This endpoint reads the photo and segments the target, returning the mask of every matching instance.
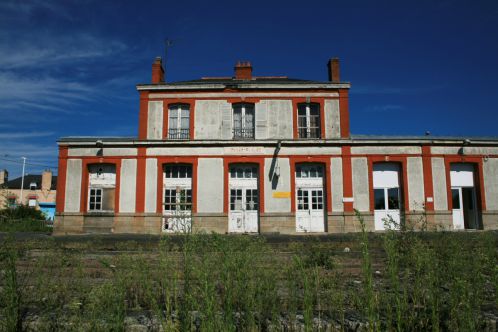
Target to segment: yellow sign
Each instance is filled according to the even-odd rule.
[[[275,198],[290,198],[291,196],[291,192],[273,192],[272,197]]]

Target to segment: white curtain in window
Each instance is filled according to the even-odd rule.
[[[169,127],[172,129],[176,129],[178,125],[177,123],[178,115],[178,107],[176,106],[172,107],[171,107],[169,111]]]
[[[181,129],[189,129],[189,119],[190,113],[189,109],[185,108],[187,109],[182,109],[181,116]]]
[[[233,116],[234,126],[235,129],[241,129],[242,127],[242,109],[241,105],[235,105],[234,108],[234,112]]]
[[[244,128],[248,129],[252,129],[254,126],[254,107],[253,109],[252,105],[246,105],[245,112],[245,124]]]

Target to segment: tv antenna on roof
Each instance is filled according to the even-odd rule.
[[[166,38],[164,41],[164,62],[163,60],[164,69],[166,69],[166,64],[168,57],[169,49],[173,44],[173,40]]]

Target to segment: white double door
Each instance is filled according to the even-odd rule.
[[[301,164],[296,166],[295,178],[296,190],[295,194],[296,200],[296,232],[311,232],[316,233],[325,231],[325,206],[324,183],[324,173],[322,165],[310,164],[305,165]]]
[[[297,204],[296,215],[296,232],[325,232],[324,219],[325,219],[324,212],[324,199],[323,188],[319,187],[298,187],[296,191]]]
[[[192,220],[191,216],[192,200],[192,180],[188,170],[184,170],[184,166],[176,166],[171,173],[165,172],[163,183],[163,223],[162,228],[163,232],[169,232],[186,233],[191,231],[191,227]],[[176,177],[171,177],[172,175]]]
[[[229,188],[230,192],[229,220],[228,231],[231,233],[258,233],[259,205],[258,180],[257,167],[247,166],[232,166],[230,172]]]
[[[401,202],[400,195],[400,181],[399,177],[400,173],[400,168],[398,164],[394,163],[379,163],[374,165],[373,177],[374,199],[374,222],[375,230],[396,229],[400,229],[400,206]]]

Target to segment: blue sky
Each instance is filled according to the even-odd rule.
[[[231,76],[236,60],[252,61],[255,76],[285,75],[290,77],[317,80],[327,80],[326,61],[334,55],[341,58],[341,79],[353,83],[350,95],[351,131],[356,134],[422,135],[428,130],[434,135],[498,136],[498,0],[461,1],[310,1],[300,2],[278,1],[223,2],[219,1],[50,1],[17,1],[1,0],[0,7],[0,168],[8,168],[11,179],[20,175],[22,165],[4,159],[19,161],[22,155],[28,158],[27,172],[33,174],[57,165],[57,137],[78,135],[133,136],[137,135],[138,99],[135,84],[149,82],[152,62],[155,56],[164,55],[164,38],[174,40],[168,55],[166,79],[172,81],[193,79],[205,76]]]

